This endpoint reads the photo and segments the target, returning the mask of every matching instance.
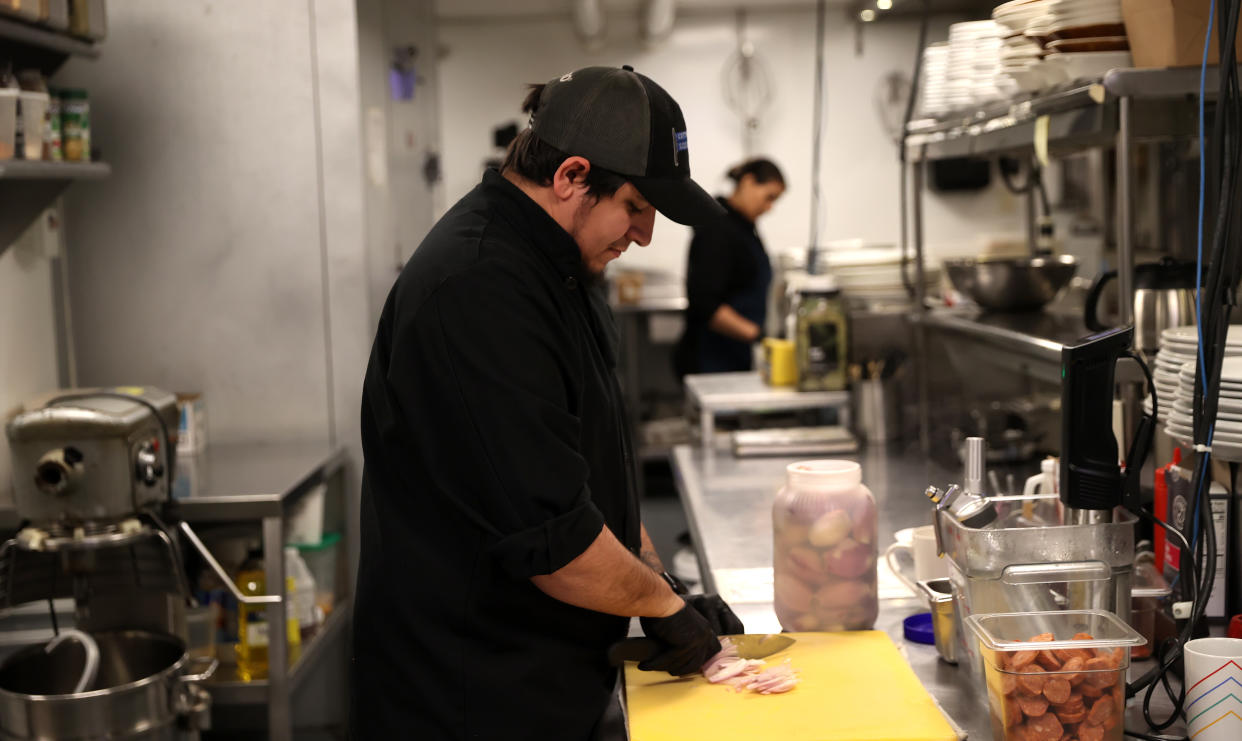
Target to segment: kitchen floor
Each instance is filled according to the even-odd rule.
[[[669,463],[662,460],[645,463],[643,470],[645,485],[645,497],[641,505],[642,518],[655,547],[666,567],[672,570],[672,558],[683,545],[679,540],[689,529]]]

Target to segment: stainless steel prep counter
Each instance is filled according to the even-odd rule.
[[[735,458],[723,451],[710,452],[691,446],[678,446],[672,454],[673,470],[702,568],[705,590],[720,592],[746,624],[748,632],[777,632],[781,629],[773,613],[771,587],[772,545],[771,502],[785,479],[785,468],[794,458]],[[840,456],[860,462],[864,482],[876,497],[878,508],[878,546],[882,552],[892,541],[895,530],[930,523],[930,506],[922,493],[930,482],[942,487],[960,478],[960,472],[948,471],[926,459],[912,446],[909,453],[875,447],[853,456]],[[971,689],[964,670],[940,661],[935,647],[907,642],[902,635],[902,619],[912,614],[928,610],[924,600],[912,598],[882,599],[876,628],[889,634],[923,684],[954,724],[974,740],[992,737],[986,699]],[[1132,700],[1127,711],[1127,728],[1139,729],[1144,726],[1138,702]],[[1146,670],[1150,662],[1134,662],[1131,677]],[[1167,702],[1153,704],[1158,718],[1168,713]],[[1177,734],[1180,723],[1168,731]]]

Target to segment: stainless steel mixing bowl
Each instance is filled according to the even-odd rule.
[[[1053,300],[1074,276],[1078,263],[1073,256],[1048,256],[1043,257],[995,258],[963,258],[944,261],[945,269],[954,287],[971,298],[982,307],[990,310],[1012,312],[1037,310]]]

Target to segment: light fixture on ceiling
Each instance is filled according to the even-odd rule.
[[[867,8],[859,12],[859,17],[862,22],[873,22],[876,18],[876,13],[873,9]]]
[[[575,31],[586,50],[594,52],[603,48],[605,39],[606,21],[602,0],[574,0],[572,7],[572,17]]]
[[[893,4],[893,0],[876,0],[876,8],[879,10],[888,10],[892,8]]]
[[[656,45],[666,40],[671,34],[675,26],[676,6],[675,0],[645,0],[640,17],[640,35],[644,43],[650,46]]]

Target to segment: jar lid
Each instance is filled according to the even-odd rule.
[[[923,612],[908,617],[903,620],[903,634],[906,640],[927,645],[934,645],[935,639],[931,612]]]
[[[787,467],[787,479],[791,484],[817,488],[836,488],[859,485],[862,481],[860,464],[854,461],[838,459],[827,459],[791,463]]]
[[[803,274],[790,281],[795,290],[801,293],[821,293],[832,294],[839,293],[840,289],[835,276],[828,274]]]

